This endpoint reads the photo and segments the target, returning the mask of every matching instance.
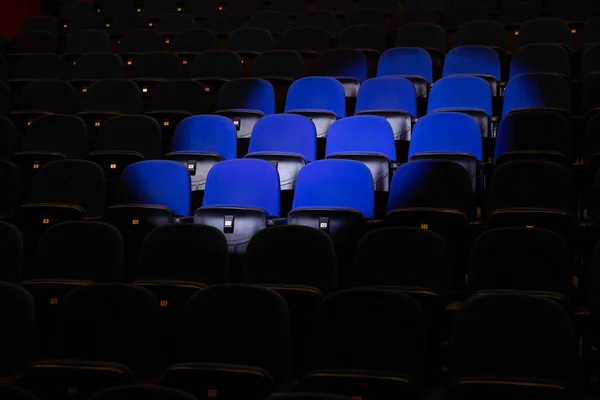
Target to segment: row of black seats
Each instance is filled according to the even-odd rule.
[[[34,323],[36,310],[32,297],[19,286],[1,282],[2,316],[8,327],[2,331],[6,350],[2,362],[4,377],[24,373],[12,383],[30,390],[44,400],[83,399],[107,387],[151,380],[188,391],[199,399],[220,398],[261,400],[275,391],[322,392],[380,400],[393,396],[411,399],[420,399],[424,388],[440,381],[439,344],[435,341],[438,333],[417,301],[397,288],[364,288],[338,292],[323,298],[304,328],[308,339],[302,353],[307,359],[306,372],[298,384],[289,385],[293,375],[295,315],[281,295],[268,287],[241,285],[219,285],[199,290],[186,301],[181,323],[170,343],[178,350],[174,361],[160,375],[161,306],[153,294],[144,288],[120,284],[92,284],[76,288],[67,295],[60,305],[55,339],[52,344],[51,359],[30,363],[35,333]],[[579,354],[578,337],[568,311],[548,294],[510,292],[483,292],[474,296],[457,311],[448,349],[446,382],[450,383],[449,397],[474,399],[500,391],[512,398],[527,394],[562,399],[575,399],[581,394],[587,369]]]

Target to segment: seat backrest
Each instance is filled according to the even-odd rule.
[[[295,110],[310,109],[324,110],[331,111],[339,117],[346,117],[346,112],[344,88],[340,82],[334,78],[326,77],[307,77],[294,81],[288,90],[285,107],[286,112]]]
[[[162,135],[159,123],[154,119],[150,117],[142,115],[125,115],[113,117],[104,122],[101,127],[95,143],[95,151],[128,151],[141,153],[146,160],[159,159],[162,157]]]
[[[387,209],[388,213],[396,209],[409,208],[451,209],[461,211],[470,220],[475,217],[475,209],[474,205],[471,179],[466,169],[456,162],[438,159],[415,160],[404,164],[394,173],[390,187],[390,191]]]
[[[217,285],[198,291],[188,301],[182,320],[182,335],[180,339],[180,362],[193,361],[243,365],[261,368],[269,372],[276,382],[288,379],[291,367],[291,346],[289,313],[284,299],[278,294],[268,289],[257,286],[243,285]],[[208,327],[203,321],[214,321]],[[243,341],[236,340],[241,336],[245,337]]]
[[[402,374],[409,377],[412,382],[421,382],[424,374],[424,364],[428,336],[426,322],[423,312],[416,300],[401,292],[372,289],[355,289],[335,293],[325,298],[318,307],[313,320],[313,334],[310,345],[309,366],[310,370],[335,369],[386,371]],[[364,322],[369,329],[351,329]]]
[[[377,77],[386,76],[402,75],[409,76],[418,76],[422,77],[428,82],[432,82],[433,78],[433,74],[432,59],[429,53],[424,49],[416,47],[406,47],[404,48],[395,48],[387,50],[379,57],[377,72]]]
[[[64,47],[64,52],[72,54],[81,54],[99,52],[110,52],[110,36],[105,32],[101,30],[87,29],[79,30],[68,35]]]
[[[296,181],[296,187],[292,209],[307,208],[337,208],[360,211],[365,218],[374,218],[374,186],[372,174],[368,167],[359,161],[336,159],[313,161],[301,169]]]
[[[484,20],[482,21],[475,21],[467,22],[459,26],[457,31],[456,44],[457,47],[471,45],[494,47],[501,49],[506,50],[508,46],[508,37],[506,29],[502,23],[497,21]]]
[[[183,68],[181,59],[177,55],[166,52],[156,52],[154,53],[148,53],[138,56],[133,65],[133,73],[136,78],[151,78],[174,79],[184,78]]]
[[[58,358],[119,363],[129,368],[137,380],[146,379],[159,370],[159,347],[160,335],[159,331],[160,313],[158,301],[152,293],[146,289],[132,285],[110,283],[103,283],[79,287],[70,292],[63,300],[58,318],[56,349],[54,355]],[[88,344],[95,343],[94,347]]]
[[[356,101],[355,112],[357,113],[365,111],[393,111],[397,110],[406,112],[413,117],[417,117],[417,105],[416,92],[413,84],[408,79],[392,76],[383,76],[381,77],[368,79],[361,84]]]
[[[270,162],[264,160],[247,158],[249,159],[235,159],[223,161],[214,165],[209,172],[206,181],[205,192],[202,205],[206,207],[217,207],[221,206],[232,207],[253,208],[263,210],[269,217],[278,217],[280,212],[280,183],[278,171]]]
[[[87,217],[98,217],[102,215],[105,204],[105,182],[104,173],[100,166],[95,163],[83,160],[59,160],[43,165],[36,174],[31,189],[29,203],[48,203],[72,205],[79,206],[85,209]]]
[[[442,74],[444,77],[458,74],[483,75],[487,75],[493,77],[497,81],[501,81],[501,63],[497,52],[493,49],[489,47],[477,45],[469,45],[455,48],[448,52],[445,59]]]
[[[206,29],[186,29],[178,32],[173,38],[171,42],[171,51],[176,52],[200,52],[218,49],[218,39],[216,33],[213,32]]]
[[[336,263],[335,250],[331,237],[324,232],[310,227],[299,225],[282,225],[259,231],[253,236],[247,248],[244,272],[244,280],[249,283],[262,284],[281,284],[307,286],[315,288],[326,294],[333,292],[336,288]],[[281,260],[286,261],[286,268],[281,268]],[[309,248],[303,246],[310,246],[310,251],[302,251]]]
[[[266,115],[275,113],[275,92],[272,84],[266,80],[255,78],[241,78],[226,82],[221,88],[217,100],[217,109],[221,110],[234,109],[242,109],[259,111]]]
[[[122,59],[117,54],[107,53],[95,53],[91,54],[84,54],[76,62],[73,72],[73,79],[119,79],[124,77],[124,67]]]
[[[295,51],[283,50],[273,50],[259,54],[254,61],[253,77],[284,77],[294,79],[301,79],[304,75],[304,61],[301,55]]]
[[[191,78],[212,78],[235,79],[243,77],[243,71],[242,58],[236,53],[231,51],[215,50],[213,51],[207,51],[200,54],[195,58],[192,66],[191,73]]]
[[[228,39],[228,50],[235,51],[244,51],[261,52],[271,50],[273,47],[273,38],[271,34],[268,30],[260,28],[241,28],[231,33]]]
[[[493,115],[492,97],[492,93],[488,84],[484,79],[474,76],[455,76],[448,76],[437,81],[433,86],[430,92],[428,103],[428,113],[443,109],[454,109],[458,110],[465,109],[479,109],[484,111],[488,115]]]
[[[313,162],[316,158],[316,150],[317,144],[315,124],[308,118],[304,116],[292,114],[273,114],[259,119],[253,129],[248,152],[249,154],[258,152],[277,153],[288,153],[297,154],[303,157],[306,162]]]
[[[84,109],[88,111],[109,111],[120,112],[128,114],[139,114],[141,96],[139,88],[133,81],[124,79],[106,79],[94,83],[89,87],[85,98]]]
[[[76,93],[74,88],[67,82],[59,80],[42,80],[32,82],[23,88],[18,106],[22,110],[34,110],[66,114],[70,114],[75,112],[76,100]]]
[[[511,79],[506,87],[503,106],[502,115],[504,117],[511,111],[520,109],[535,108],[552,108],[570,115],[571,111],[571,91],[568,82],[561,75],[545,73],[538,73],[534,74],[526,74],[517,76]]]
[[[520,376],[560,382],[564,384],[577,386],[578,372],[577,341],[570,318],[562,306],[551,300],[525,294],[508,293],[476,296],[463,305],[455,319],[453,336],[451,341],[449,369],[450,379],[479,376]]]
[[[392,162],[396,160],[396,153],[393,129],[385,118],[369,115],[363,115],[344,118],[334,122],[328,130],[325,153],[326,157],[338,153],[357,154],[376,154],[385,156],[388,160]]]
[[[72,115],[56,115],[50,115],[42,116],[33,120],[27,129],[22,145],[22,151],[45,152],[54,152],[64,154],[66,158],[79,159],[83,159],[87,156],[88,150],[88,142],[87,127],[84,121],[79,117]]]
[[[527,21],[519,28],[519,34],[517,38],[517,49],[524,45],[536,43],[553,43],[560,44],[568,48],[572,47],[572,38],[571,29],[568,23],[562,19],[554,18],[539,18]]]
[[[121,191],[123,204],[155,205],[170,208],[177,216],[186,216],[190,215],[191,199],[191,189],[190,176],[186,167],[176,161],[158,160],[138,162],[130,165],[121,173]]]
[[[436,113],[429,114],[421,118],[415,125],[413,129],[411,142],[409,147],[408,158],[421,153],[456,153],[469,154],[481,161],[483,156],[482,141],[479,127],[476,121],[471,117],[463,113],[449,112]]]
[[[345,49],[332,49],[321,53],[317,59],[317,74],[322,76],[343,77],[348,77],[356,79],[361,82],[367,79],[368,75],[368,62],[365,54],[361,50]]]
[[[222,116],[214,115],[199,115],[186,118],[179,123],[174,134],[172,146],[172,151],[182,151],[214,153],[219,154],[225,160],[237,158],[237,131],[235,125],[231,119]]]
[[[137,30],[132,30],[124,33],[118,45],[118,53],[140,53],[157,52],[163,50],[163,40],[161,34],[156,31],[148,29],[141,29]]]
[[[182,79],[180,80],[172,80],[158,84],[154,89],[150,107],[151,110],[169,110],[186,111],[192,114],[201,114],[206,111],[206,88],[202,83],[192,80]]]
[[[196,224],[171,224],[158,227],[148,234],[144,240],[140,261],[136,276],[137,280],[170,280],[194,282],[210,285],[229,282],[229,253],[226,236],[219,230],[211,226]],[[199,259],[204,261],[201,266],[189,262],[190,259]]]
[[[519,48],[514,54],[511,63],[509,75],[509,81],[517,76],[529,73],[551,73],[562,74],[569,80],[571,76],[571,67],[570,56],[567,50],[559,44],[543,43],[525,45]]]
[[[94,282],[120,282],[123,278],[123,252],[124,247],[122,235],[115,227],[106,223],[93,221],[73,221],[56,224],[50,227],[40,238],[35,255],[36,259],[32,277],[36,279],[51,279],[82,280]]]

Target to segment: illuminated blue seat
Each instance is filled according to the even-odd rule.
[[[242,78],[227,82],[221,87],[217,101],[217,109],[216,114],[225,116],[233,121],[236,127],[238,138],[249,139],[253,128],[256,123],[261,117],[275,113],[275,95],[273,87],[268,81],[262,79],[252,78]]]
[[[361,162],[367,166],[373,175],[374,190],[386,192],[389,190],[390,163],[396,161],[396,155],[393,132],[389,123],[382,117],[368,115],[348,117],[337,121],[329,129],[326,145],[326,157],[356,160]]]
[[[335,77],[343,84],[346,97],[356,97],[361,84],[368,76],[368,63],[367,58],[363,52],[359,50],[347,49],[331,49],[322,53],[317,59],[317,75]]]
[[[546,109],[561,113],[566,116],[570,116],[571,110],[571,93],[568,82],[560,75],[556,74],[543,73],[525,74],[511,79],[507,85],[505,93],[502,114],[504,118],[509,112],[526,109]]]
[[[119,204],[108,208],[104,215],[104,220],[110,223],[118,228],[126,241],[126,258],[128,263],[132,262],[137,263],[139,250],[143,239],[154,228],[174,222],[176,217],[184,217],[190,215],[190,178],[187,169],[178,162],[166,160],[140,161],[130,165],[121,173],[121,200]]]
[[[281,190],[293,190],[298,173],[305,164],[316,160],[316,128],[310,119],[301,115],[289,114],[274,114],[263,118],[255,125],[250,142],[249,152],[246,158],[258,158],[274,163],[279,173]]]
[[[236,158],[237,152],[237,138],[235,124],[228,118],[216,115],[199,115],[186,118],[178,124],[173,139],[172,152],[166,155],[165,159],[177,161],[186,167],[191,178],[191,188],[192,192],[204,190],[208,173],[215,164],[221,161]]]
[[[208,173],[202,206],[196,210],[193,223],[213,226],[225,233],[229,244],[230,252],[237,254],[243,254],[249,241],[256,232],[265,228],[268,218],[279,217],[280,211],[280,182],[277,170],[269,161],[248,158],[244,159],[227,160],[216,164]]]
[[[455,161],[467,169],[472,180],[473,193],[479,193],[481,188],[479,166],[483,156],[482,138],[478,124],[473,118],[464,113],[450,112],[441,112],[426,115],[418,121],[413,129],[413,134],[409,149],[408,157],[410,161],[424,159],[446,159]]]
[[[326,137],[327,131],[332,124],[338,119],[346,116],[345,96],[344,87],[339,81],[334,78],[326,77],[307,77],[294,81],[288,90],[284,112],[303,115],[311,118],[316,127],[318,139]]]
[[[327,139],[325,156],[329,159],[343,159],[360,161],[370,169],[374,186],[376,215],[383,218],[387,202],[390,179],[391,163],[396,161],[396,150],[393,131],[389,123],[382,117],[370,115],[348,117],[337,121],[330,127]]]
[[[363,234],[365,219],[374,219],[375,200],[373,178],[370,169],[359,161],[350,160],[328,159],[313,162],[304,167],[300,172],[297,179],[293,205],[292,209],[288,215],[288,224],[309,226],[327,232],[335,240],[346,240],[359,237]]]
[[[517,49],[512,58],[509,75],[509,81],[520,75],[532,73],[548,73],[559,74],[567,80],[570,80],[571,74],[571,65],[569,52],[562,46],[558,44],[544,43],[526,45]]]
[[[417,101],[416,92],[414,86],[410,80],[401,77],[393,76],[383,76],[376,78],[368,79],[362,84],[358,94],[355,110],[355,115],[375,115],[385,118],[393,129],[395,140],[410,141],[413,118],[417,118]]]
[[[454,48],[447,54],[445,59],[442,76],[445,77],[453,75],[473,75],[485,79],[489,86],[494,97],[498,95],[498,84],[501,80],[501,62],[497,52],[490,47],[469,45]]]
[[[482,138],[488,138],[492,137],[492,132],[490,132],[490,118],[493,114],[492,93],[488,84],[484,79],[476,76],[453,75],[441,79],[434,84],[431,90],[428,103],[428,114],[435,112],[460,112],[470,116],[478,123]]]
[[[410,80],[415,87],[416,93],[418,98],[425,99],[428,94],[428,86],[433,80],[433,71],[431,55],[424,49],[418,48],[400,47],[386,50],[381,56],[378,63],[377,73],[377,77],[388,76],[400,76]]]

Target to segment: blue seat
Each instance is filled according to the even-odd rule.
[[[317,59],[317,75],[335,77],[343,84],[346,97],[356,97],[361,83],[368,78],[368,63],[367,58],[363,52],[359,50],[347,49],[333,49],[323,52]]]
[[[482,137],[487,138],[492,137],[490,130],[490,118],[493,114],[492,99],[492,93],[488,84],[485,80],[476,76],[452,75],[441,79],[434,84],[430,93],[428,105],[428,113],[439,112],[461,112],[467,114],[477,121]]]
[[[455,161],[467,169],[471,178],[473,193],[479,193],[481,187],[480,180],[479,165],[483,157],[483,146],[479,126],[473,118],[463,113],[451,112],[442,112],[425,115],[415,125],[411,142],[409,148],[408,157],[410,161],[422,159],[445,159]]]
[[[431,55],[425,50],[417,47],[412,48],[404,47],[386,50],[381,56],[378,63],[377,73],[377,77],[388,76],[401,76],[410,80],[415,87],[418,98],[426,98],[428,94],[428,87],[429,83],[433,82],[433,71]]]
[[[322,138],[326,136],[329,126],[338,119],[346,117],[345,97],[344,88],[342,84],[334,78],[326,77],[307,77],[295,81],[288,90],[284,112],[303,115],[312,119],[317,129],[317,137]]]
[[[537,44],[531,44],[520,47],[513,55],[510,67],[509,76],[509,81],[520,75],[531,73],[550,73],[559,74],[570,81],[571,73],[571,65],[569,52],[562,46],[558,44],[542,43]]]
[[[255,233],[266,227],[267,219],[271,217],[278,217],[280,213],[280,182],[277,170],[272,164],[264,160],[247,158],[243,159],[227,160],[216,164],[208,173],[202,206],[196,210],[193,223],[213,226],[223,232],[227,238],[231,254],[243,254],[250,240]]]
[[[197,191],[203,191],[205,187],[207,174],[214,165],[223,160],[236,159],[237,151],[237,134],[235,124],[228,118],[216,115],[199,115],[186,118],[179,123],[175,131],[172,144],[172,151],[166,155],[165,159],[176,161],[185,166],[190,175],[192,192]]]
[[[188,216],[190,212],[190,179],[186,168],[176,162],[165,160],[152,160],[134,163],[126,168],[123,172],[121,178],[122,204],[137,206],[141,208],[151,207],[160,210],[168,210],[172,216]]]
[[[288,215],[288,224],[310,226],[328,233],[334,238],[346,238],[362,234],[364,227],[364,219],[373,219],[375,206],[373,178],[369,168],[360,162],[352,160],[345,160],[328,159],[313,162],[304,167],[299,173],[296,183],[296,190],[292,210]]]
[[[224,116],[231,119],[236,126],[238,138],[248,139],[256,122],[265,115],[273,114],[275,111],[275,95],[273,85],[266,80],[255,78],[242,78],[226,82],[221,88],[217,100],[217,109],[216,114]]]
[[[133,163],[122,171],[120,185],[121,199],[116,205],[108,207],[104,215],[104,221],[118,228],[125,241],[125,265],[137,265],[144,238],[157,227],[174,223],[178,217],[186,217],[190,215],[191,203],[190,176],[186,168],[178,162],[167,160],[150,160]],[[132,271],[127,271],[126,280],[133,280]]]
[[[385,192],[389,191],[390,169],[390,162],[396,161],[396,152],[392,127],[384,118],[370,115],[348,117],[337,121],[329,129],[326,145],[326,158],[348,159],[359,161],[366,165],[371,170],[375,190]]]
[[[381,77],[368,79],[362,84],[358,93],[355,111],[355,115],[376,115],[385,118],[392,128],[395,140],[409,141],[410,139],[413,118],[417,118],[417,101],[416,92],[414,86],[410,80],[401,77],[393,76],[383,76]]]
[[[537,73],[535,74],[526,74],[517,76],[510,80],[505,90],[502,117],[505,117],[509,112],[518,110],[529,109],[549,109],[570,116],[571,110],[571,91],[568,83],[561,75],[545,73]]]
[[[252,133],[248,154],[245,158],[256,158],[268,161],[275,165],[279,173],[281,190],[293,190],[298,173],[307,163],[315,161],[317,141],[316,128],[310,119],[301,115],[289,114],[274,114],[263,118],[257,122]]]
[[[442,76],[445,77],[453,75],[474,75],[486,80],[491,90],[494,97],[498,96],[498,84],[501,80],[501,62],[497,52],[491,47],[470,45],[453,48],[447,55],[445,59]]]

